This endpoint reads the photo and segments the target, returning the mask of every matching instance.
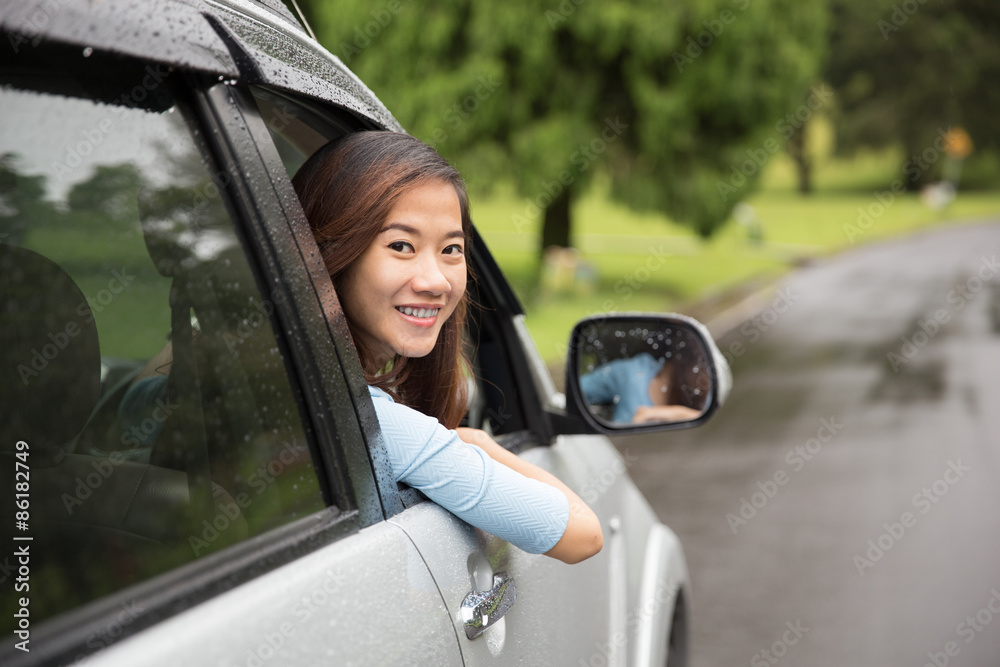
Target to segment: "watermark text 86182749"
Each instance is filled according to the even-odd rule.
[[[17,609],[14,614],[17,625],[14,634],[16,639],[15,648],[29,653],[30,631],[30,618],[29,614],[30,600],[30,546],[31,536],[27,535],[30,517],[30,487],[29,444],[23,440],[16,443],[14,455],[15,460],[14,473],[14,516],[16,532],[13,538],[14,556],[17,568],[14,584],[15,592],[22,595],[16,599]]]

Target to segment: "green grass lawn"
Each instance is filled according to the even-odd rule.
[[[760,190],[746,201],[761,228],[763,241],[753,242],[744,226],[731,219],[710,241],[702,241],[686,228],[658,215],[635,212],[611,201],[599,184],[586,193],[574,206],[574,237],[584,278],[563,289],[546,289],[546,280],[539,285],[537,255],[540,220],[518,229],[513,217],[524,212],[527,201],[501,186],[490,196],[473,200],[473,216],[486,242],[526,306],[528,326],[546,362],[561,361],[572,325],[583,316],[610,311],[692,311],[704,315],[694,304],[712,299],[726,304],[726,295],[742,292],[741,286],[764,286],[805,260],[931,226],[1000,215],[1000,192],[962,192],[946,210],[936,212],[923,204],[917,194],[894,195],[888,190],[899,155],[890,152],[862,154],[849,161],[829,159],[816,163],[814,194],[805,197],[794,191],[794,173],[789,160],[779,153],[767,165]]]

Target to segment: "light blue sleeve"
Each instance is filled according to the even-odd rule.
[[[613,374],[613,363],[601,366],[590,372],[580,376],[580,386],[585,399],[588,403],[604,405],[612,403],[617,395],[617,388],[616,379]]]
[[[546,553],[560,540],[568,524],[569,512],[568,501],[563,493],[550,485],[526,477],[495,461],[480,448],[465,442],[435,419],[408,407],[394,402],[388,394],[374,387],[369,387],[396,480],[419,490],[432,500],[468,523],[501,538],[530,553]]]
[[[650,382],[662,366],[663,362],[657,361],[647,353],[641,353],[631,358],[612,363],[618,364],[616,369],[617,380],[620,384],[620,399],[616,405],[613,420],[618,422],[627,423],[632,421],[637,410],[641,406],[649,406],[653,405],[649,392],[648,386]]]
[[[648,393],[648,384],[663,365],[663,361],[657,361],[647,353],[640,353],[634,357],[619,359],[609,362],[580,377],[581,388],[588,403],[614,406],[612,421],[622,423],[631,422],[637,408],[642,405],[653,405]]]

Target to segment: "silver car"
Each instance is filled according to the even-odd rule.
[[[689,580],[681,545],[638,492],[608,435],[697,426],[712,416],[729,391],[729,371],[703,327],[683,316],[609,315],[580,322],[570,340],[564,393],[558,392],[530,339],[519,302],[479,236],[473,246],[475,397],[465,421],[567,482],[600,516],[606,537],[602,553],[576,566],[529,554],[464,522],[393,479],[377,419],[336,297],[289,179],[312,151],[347,132],[403,128],[345,65],[318,45],[281,3],[243,1],[10,0],[0,3],[0,110],[0,407],[0,609],[1,663],[125,665],[685,665]],[[645,354],[660,360],[680,415],[640,424],[616,416],[622,398],[609,370]]]

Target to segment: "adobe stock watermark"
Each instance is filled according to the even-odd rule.
[[[338,51],[341,59],[345,65],[349,65],[353,59],[369,46],[404,8],[403,0],[388,0],[383,8],[372,9],[368,12],[372,19],[363,24],[355,27],[353,33],[353,39],[349,41],[341,41]]]
[[[858,214],[855,223],[843,223],[842,228],[849,242],[853,244],[870,230],[874,224],[894,203],[897,197],[906,191],[906,181],[914,182],[937,162],[946,151],[949,130],[938,128],[938,135],[931,146],[927,147],[918,155],[913,155],[902,165],[905,179],[895,179],[887,190],[873,192],[874,201],[866,207],[858,207]]]
[[[128,273],[127,266],[119,270],[111,270],[111,277],[104,288],[100,290],[92,297],[86,297],[86,302],[81,302],[76,309],[76,317],[68,320],[62,328],[49,332],[43,342],[31,351],[30,359],[18,365],[17,370],[23,384],[27,386],[48,368],[49,364],[56,359],[71,342],[84,331],[83,327],[94,323],[94,313],[100,313],[116,299],[134,280],[135,276]]]
[[[250,507],[254,501],[258,497],[285,472],[288,467],[294,465],[306,450],[304,446],[297,446],[285,441],[281,450],[265,466],[261,466],[247,477],[246,484],[254,492],[254,496],[242,490],[229,501],[218,503],[216,515],[210,519],[203,519],[201,523],[201,533],[188,536],[188,543],[195,556],[199,556],[226,532],[242,515],[242,511]]]
[[[777,664],[788,652],[790,647],[794,646],[803,638],[810,628],[803,625],[800,618],[793,621],[786,621],[784,630],[779,630],[779,636],[770,646],[757,652],[750,660],[750,666],[755,667],[766,667]]]
[[[756,482],[757,490],[750,494],[749,498],[741,496],[739,508],[734,512],[727,513],[725,518],[734,535],[756,517],[791,479],[793,474],[799,472],[820,453],[825,445],[832,441],[835,436],[844,429],[844,424],[839,422],[837,417],[820,418],[820,424],[814,437],[810,438],[802,445],[797,445],[787,452],[784,458],[785,463],[791,467],[791,474],[781,467],[768,478]]]
[[[151,191],[152,199],[148,205],[149,211],[146,215],[149,224],[155,225],[160,224],[164,226],[163,233],[169,235],[176,234],[173,228],[177,220],[198,220],[200,215],[213,204],[233,182],[233,176],[226,170],[207,172],[208,178],[201,181],[198,185],[187,188],[191,195],[190,202],[181,204],[164,211],[156,210],[156,191]],[[268,126],[277,131],[285,128],[297,115],[281,112],[267,122]],[[140,192],[140,199],[147,193]],[[196,226],[192,231],[201,232]],[[191,223],[185,222],[185,225],[191,226]]]
[[[672,55],[673,60],[679,72],[683,72],[685,67],[691,64],[705,52],[723,33],[726,27],[734,22],[738,16],[731,10],[727,8],[721,11],[715,19],[702,21],[702,25],[707,29],[700,32],[695,36],[687,35],[685,52],[674,51]],[[738,10],[743,13],[750,5],[752,0],[731,0]]]
[[[545,17],[549,24],[550,29],[553,30],[561,23],[567,20],[576,10],[580,6],[587,0],[562,0],[558,6],[556,12],[550,9],[545,11]]]
[[[891,35],[901,29],[927,0],[905,0],[901,3],[892,5],[893,10],[889,17],[889,22],[884,19],[879,19],[876,24],[883,37],[884,41],[888,41]]]
[[[222,333],[224,343],[230,352],[234,353],[237,347],[241,345],[251,338],[258,329],[270,322],[270,318],[275,308],[281,306],[287,298],[283,292],[277,289],[272,292],[271,298],[261,301],[255,297],[251,297],[251,304],[233,331],[226,331]]]
[[[966,645],[970,643],[985,630],[1000,613],[1000,587],[994,586],[990,591],[990,596],[985,605],[974,613],[967,616],[955,627],[955,634],[964,641]],[[925,654],[929,657],[922,667],[947,667],[950,663],[952,658],[957,657],[961,652],[961,646],[956,640],[948,640],[942,647],[940,651],[929,651]]]
[[[609,145],[614,143],[629,126],[617,116],[613,119],[605,117],[604,126],[599,135],[586,144],[579,145],[570,156],[569,162],[575,168],[575,172],[568,169],[561,171],[555,181],[543,181],[541,185],[542,190],[535,198],[528,201],[523,214],[511,214],[511,220],[517,232],[521,232],[530,225],[531,219],[536,218],[561,195],[565,188],[570,187],[583,172],[606,151]]]
[[[579,495],[584,502],[591,505],[595,502],[620,478],[640,459],[626,450],[623,457],[617,457],[610,466],[597,475],[587,480],[582,487]]]
[[[73,665],[85,665],[100,651],[108,647],[124,634],[124,630],[138,619],[146,609],[134,601],[120,604],[121,610],[114,615],[112,619],[97,631],[89,635],[86,641],[86,646],[95,651],[95,654],[87,655],[79,655]]]
[[[919,516],[910,511],[904,511],[897,521],[883,523],[883,532],[876,537],[867,541],[865,553],[853,555],[852,561],[859,575],[863,578],[866,569],[870,569],[886,555],[905,535],[908,530],[916,526]],[[941,477],[912,496],[911,505],[922,515],[926,514],[947,495],[951,488],[961,480],[971,468],[962,464],[960,459],[948,461]]]
[[[674,254],[666,251],[662,245],[655,247],[649,245],[646,249],[646,258],[638,263],[633,270],[615,282],[612,288],[617,297],[605,299],[599,308],[587,314],[590,317],[618,310],[621,304],[630,300],[632,296],[640,290],[652,279],[653,275],[665,266],[668,258]]]
[[[932,317],[928,317],[924,320],[918,320],[918,329],[909,335],[900,337],[901,343],[897,350],[888,352],[887,359],[893,371],[899,373],[900,369],[911,362],[916,356],[943,328],[951,319],[953,315],[962,311],[967,303],[981,291],[987,282],[992,281],[1000,272],[1000,268],[995,255],[990,258],[983,256],[979,267],[975,273],[963,282],[955,285],[949,292],[946,298],[949,308],[942,308],[935,311]]]
[[[60,180],[64,179],[83,163],[83,159],[93,153],[113,131],[116,125],[116,118],[103,117],[94,127],[80,130],[78,142],[65,146],[65,155],[62,162],[56,161],[52,163],[53,175]],[[163,64],[146,65],[144,78],[128,92],[123,94],[110,103],[113,110],[117,107],[117,120],[129,110],[136,107],[167,79],[171,70]]]
[[[67,0],[47,0],[38,6],[28,19],[27,28],[21,31],[12,31],[8,33],[8,41],[14,53],[19,53],[22,46],[36,47],[41,41],[43,33],[49,25],[53,17],[67,4]]]
[[[672,579],[668,579],[657,586],[653,594],[642,603],[630,610],[626,616],[626,631],[616,631],[607,642],[595,642],[594,651],[589,658],[581,658],[577,664],[581,667],[607,667],[614,664],[619,664],[617,660],[619,655],[627,649],[629,636],[635,635],[639,627],[649,622],[655,615],[664,611],[666,606],[673,604],[680,586]]]
[[[477,84],[471,93],[448,109],[442,115],[443,125],[436,128],[430,133],[429,144],[435,148],[448,141],[450,132],[458,130],[461,126],[479,107],[482,103],[489,99],[501,85],[501,81],[491,73],[486,75],[480,75],[477,79]]]
[[[772,136],[764,140],[760,147],[746,150],[747,159],[742,161],[739,165],[731,164],[729,178],[725,181],[720,179],[716,183],[718,193],[724,203],[746,184],[747,178],[754,176],[771,158],[783,148],[784,144],[793,134],[807,123],[814,113],[826,105],[833,96],[833,90],[825,85],[811,86],[809,95],[804,103],[777,121],[774,127],[781,140]]]
[[[777,289],[774,297],[768,306],[742,324],[739,330],[741,338],[731,342],[722,350],[723,354],[731,367],[735,359],[744,355],[750,345],[754,344],[791,309],[800,297],[791,286]]]
[[[167,421],[181,405],[179,402],[170,400],[166,391],[162,391],[152,404],[145,406],[143,414],[123,425],[123,432],[120,438],[122,445],[132,448],[138,448],[151,446],[155,439],[159,435]],[[112,456],[117,453],[112,451]]]
[[[665,266],[668,257],[674,256],[661,245],[657,247],[648,246],[645,260],[637,264],[636,268],[615,282],[613,289],[619,296],[606,298],[598,307],[588,310],[586,317],[604,321],[614,312],[622,309],[622,306],[652,278],[654,274]],[[568,343],[562,343],[556,346],[556,353],[564,359],[569,349]]]
[[[277,653],[314,614],[323,610],[331,601],[340,599],[343,587],[349,579],[340,571],[329,571],[324,579],[316,583],[309,595],[302,597],[291,610],[291,615],[295,621],[284,620],[273,630],[262,634],[261,639],[256,645],[248,650],[241,664],[247,667],[260,667]]]
[[[96,458],[90,463],[93,471],[76,478],[72,494],[63,492],[60,498],[68,515],[72,515],[77,507],[82,506],[103,484],[114,473],[117,468],[128,461],[120,451],[111,451],[107,457]],[[154,412],[159,412],[162,406],[166,407],[165,413],[157,419],[151,418],[149,422],[161,425],[171,413],[179,404],[168,405],[159,398]],[[131,443],[136,436],[137,430],[123,434],[121,440],[125,443]],[[133,428],[138,429],[148,424],[144,422]]]

